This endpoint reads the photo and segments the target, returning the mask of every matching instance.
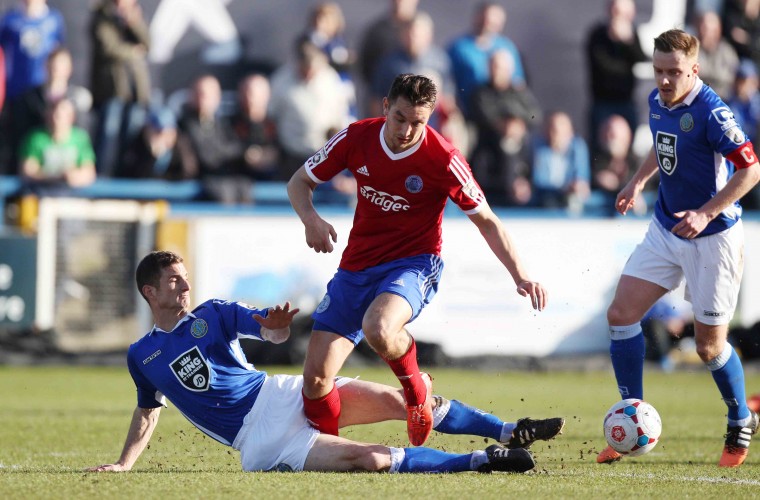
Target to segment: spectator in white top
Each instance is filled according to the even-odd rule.
[[[340,76],[330,65],[324,52],[305,36],[296,41],[296,60],[279,68],[271,77],[272,94],[269,106],[269,114],[276,126],[279,145],[282,153],[281,167],[276,178],[282,180],[288,180],[292,175],[314,151],[318,150],[332,135],[349,124],[349,102],[343,89]]]

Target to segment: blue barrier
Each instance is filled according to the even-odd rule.
[[[215,209],[222,206],[212,203],[200,203],[203,191],[201,182],[195,180],[171,181],[148,179],[112,179],[99,179],[89,186],[72,189],[70,193],[71,197],[79,197],[97,199],[126,199],[147,201],[152,200],[163,200],[174,204],[185,205],[192,204],[198,207],[206,205]],[[290,207],[287,195],[286,182],[262,182],[253,184],[251,194],[254,204],[250,208],[257,208],[261,206]],[[18,176],[0,176],[0,215],[0,230],[4,229],[4,210],[7,199],[22,194],[24,187],[23,181]],[[244,206],[236,206],[229,209],[242,210]]]
[[[98,179],[91,185],[71,190],[71,196],[78,197],[149,200],[184,201],[200,200],[202,193],[201,182],[192,180],[176,181],[171,181],[147,179]],[[252,196],[256,203],[264,203],[275,204],[288,203],[286,184],[282,182],[268,182],[264,183],[254,183],[252,187]],[[0,198],[4,199],[19,194],[23,186],[22,180],[15,176],[0,176]]]

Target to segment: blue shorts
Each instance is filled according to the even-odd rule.
[[[339,268],[327,286],[327,292],[312,316],[315,321],[313,329],[330,332],[343,336],[357,345],[364,337],[362,329],[362,321],[365,313],[374,299],[382,293],[391,293],[402,297],[410,304],[412,311],[411,323],[435,295],[443,268],[443,261],[439,256],[427,254],[392,261],[357,272],[352,272]]]

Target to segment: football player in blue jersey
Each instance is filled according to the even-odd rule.
[[[427,472],[494,471],[525,472],[536,465],[527,448],[537,439],[551,439],[561,432],[563,418],[536,419],[524,418],[510,424],[458,401],[434,396],[434,429],[451,434],[474,434],[501,442],[468,454],[453,454],[429,448],[397,448],[357,442],[333,435],[321,433],[308,424],[303,412],[302,376],[270,375],[255,369],[245,358],[238,338],[251,338],[279,343],[289,338],[291,322],[298,309],[290,310],[290,304],[259,310],[241,303],[212,299],[190,311],[190,282],[182,258],[173,252],[159,251],[148,254],[139,264],[136,273],[137,287],[150,306],[155,323],[153,330],[128,348],[128,368],[137,388],[137,404],[120,458],[116,463],[92,467],[88,471],[129,471],[146,447],[157,424],[160,410],[169,399],[189,421],[205,434],[240,451],[242,467],[247,471],[350,471]],[[402,390],[375,383],[340,377],[336,380],[343,407],[338,425],[343,426],[406,419],[406,406]]]
[[[645,347],[640,320],[657,300],[685,280],[687,296],[694,314],[697,352],[710,371],[728,410],[728,425],[720,466],[737,467],[745,461],[751,437],[758,430],[758,415],[746,406],[743,368],[739,356],[727,341],[728,327],[736,306],[742,272],[744,242],[739,199],[755,186],[760,178],[760,169],[752,144],[735,120],[728,106],[698,76],[698,40],[678,28],[661,33],[655,40],[653,64],[657,87],[649,96],[649,121],[654,143],[651,153],[630,181],[616,197],[616,210],[625,216],[649,179],[659,170],[659,191],[653,217],[643,242],[637,246],[623,269],[614,298],[607,312],[611,342],[610,353],[620,395],[624,398],[643,398],[643,370]],[[610,463],[622,457],[609,446],[598,455],[597,463]]]

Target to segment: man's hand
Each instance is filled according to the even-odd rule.
[[[684,238],[692,239],[698,236],[706,227],[710,221],[710,218],[702,212],[688,210],[683,212],[674,213],[674,216],[682,220],[676,224],[671,231],[672,233]]]
[[[294,316],[299,312],[298,308],[290,310],[291,304],[287,301],[284,306],[277,305],[273,308],[269,308],[268,314],[266,318],[258,314],[253,315],[254,320],[258,322],[261,326],[270,330],[277,330],[289,327],[292,322]]]
[[[626,215],[628,210],[634,207],[636,198],[639,194],[632,183],[630,181],[617,195],[615,206],[616,210],[622,215]]]
[[[547,292],[539,282],[524,280],[517,285],[517,291],[520,295],[531,298],[532,307],[537,310],[541,311],[545,308],[548,300],[548,296]]]
[[[332,243],[337,242],[337,233],[331,224],[319,217],[315,217],[312,222],[305,224],[305,232],[307,245],[318,253],[328,253],[332,252],[334,248]]]

